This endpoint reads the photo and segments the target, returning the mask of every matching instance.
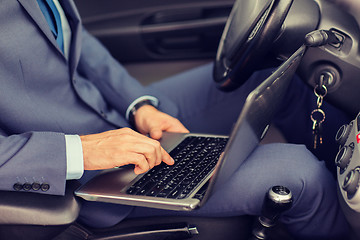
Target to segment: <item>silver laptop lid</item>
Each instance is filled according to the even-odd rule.
[[[301,46],[296,52],[265,80],[249,94],[238,119],[235,125],[223,154],[220,158],[218,163],[210,180],[209,185],[204,200],[205,200],[215,191],[223,186],[257,146],[262,138],[265,136],[273,117],[279,109],[292,78],[299,64],[307,47]]]

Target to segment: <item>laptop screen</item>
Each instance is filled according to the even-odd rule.
[[[307,47],[302,46],[287,60],[281,64],[281,66],[266,79],[255,89],[248,96],[238,119],[230,136],[230,138],[223,154],[218,163],[213,176],[210,181],[210,185],[205,197],[209,196],[211,191],[215,191],[223,185],[233,174],[240,166],[255,148],[259,144],[260,140],[264,137],[273,117],[277,112],[289,85]]]

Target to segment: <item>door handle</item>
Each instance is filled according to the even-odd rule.
[[[227,19],[232,7],[230,4],[229,6],[199,8],[175,10],[160,11],[145,19],[141,25],[141,29],[142,37],[149,51],[160,58],[164,57],[168,58],[195,57],[193,58],[211,57],[215,56],[217,46]]]

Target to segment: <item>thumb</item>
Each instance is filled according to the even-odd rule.
[[[162,130],[159,126],[155,126],[151,128],[149,132],[150,137],[154,139],[159,140],[162,136]]]

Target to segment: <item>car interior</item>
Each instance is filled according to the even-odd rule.
[[[359,38],[360,34],[359,23],[352,13],[346,11],[328,0],[177,0],[170,1],[160,0],[136,0],[128,1],[106,0],[75,0],[86,29],[101,41],[116,59],[123,63],[127,70],[144,85],[154,82],[183,71],[208,63],[214,63],[214,81],[219,89],[229,92],[241,86],[253,72],[263,68],[271,67],[276,68],[304,44],[308,47],[298,68],[297,73],[311,88],[324,85],[328,88],[325,100],[342,109],[355,118],[360,110],[360,96],[357,91],[360,87],[357,77],[360,73]],[[31,193],[2,191],[0,201],[0,239],[54,240],[111,239],[147,240],[164,239],[292,239],[282,224],[277,222],[273,227],[257,230],[255,226],[258,222],[258,218],[253,216],[224,217],[219,218],[189,217],[156,217],[136,219],[127,219],[110,228],[91,228],[81,225],[77,220],[83,200],[73,196],[80,183],[73,180],[67,182],[65,196],[55,196]],[[360,239],[359,213],[347,204],[349,199],[339,193],[339,198],[352,229],[351,235],[353,239]],[[266,141],[281,141],[276,131],[270,133]],[[264,238],[254,238],[254,231],[260,231]]]

